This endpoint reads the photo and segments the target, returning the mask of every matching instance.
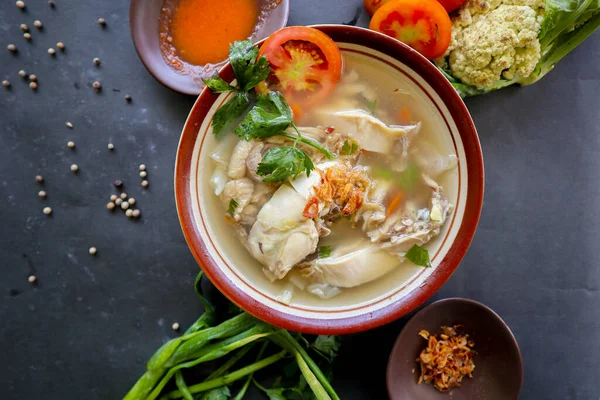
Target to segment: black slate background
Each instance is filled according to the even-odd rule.
[[[49,9],[45,0],[27,0],[27,12],[20,11],[11,0],[0,4],[0,79],[10,79],[12,90],[0,89],[0,399],[121,399],[143,370],[145,361],[161,343],[176,335],[170,326],[176,320],[185,328],[201,311],[191,286],[198,269],[181,235],[173,198],[173,166],[180,130],[194,99],[163,88],[148,74],[137,57],[129,34],[127,1],[56,0],[56,10]],[[466,101],[480,133],[486,168],[486,193],[481,221],[473,244],[459,269],[431,300],[458,295],[487,303],[507,321],[519,341],[525,362],[525,382],[520,399],[599,399],[600,389],[600,199],[600,34],[596,33],[537,85],[522,89],[514,88]],[[335,385],[342,399],[385,399],[385,361],[404,319],[380,329],[346,338],[336,366]],[[369,22],[359,0],[293,0],[289,24]],[[143,217],[137,222],[105,209],[115,178],[124,180],[126,193],[136,198]],[[21,69],[39,76],[39,89],[34,93],[16,73]],[[151,187],[142,190],[137,165],[146,163]],[[34,39],[27,44],[19,30],[19,23],[28,23]],[[67,51],[50,58],[46,51],[62,40]],[[8,43],[15,43],[20,51],[15,57],[5,50]],[[97,95],[91,87],[93,80],[101,80],[104,89]],[[26,280],[34,272],[39,282],[33,287]],[[42,187],[33,180],[38,173],[46,178]],[[43,32],[32,27],[36,18],[43,22]],[[54,209],[51,218],[41,213],[46,205]],[[90,245],[99,248],[95,258],[87,254]],[[102,16],[108,21],[104,30],[95,21]],[[68,168],[75,162],[81,170],[76,176]],[[75,152],[65,147],[68,139],[76,142]],[[41,188],[49,194],[44,201],[36,195]],[[134,97],[131,105],[123,101],[125,93]],[[117,146],[113,153],[106,149],[109,140]],[[92,64],[94,56],[103,60],[99,68]],[[66,128],[65,121],[74,123],[73,131]]]

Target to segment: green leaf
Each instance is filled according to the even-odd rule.
[[[367,106],[370,113],[373,114],[375,111],[377,104],[377,99],[370,101],[368,101]]]
[[[229,215],[233,217],[235,213],[235,211],[239,204],[238,203],[235,199],[232,198],[230,201],[227,212]]]
[[[292,117],[291,110],[282,95],[278,92],[270,92],[268,95],[258,95],[257,103],[246,116],[240,125],[235,129],[235,133],[242,138],[249,140],[253,138],[264,138],[276,135],[282,132],[292,124]]]
[[[230,85],[217,75],[207,79],[202,79],[206,86],[216,93],[221,93],[233,91],[237,89]]]
[[[257,59],[259,49],[250,40],[237,41],[230,45],[229,60],[232,66],[233,71],[238,83],[239,89],[245,92],[248,91],[265,79],[266,79],[270,71],[270,66],[265,56],[263,56]]]
[[[272,388],[268,389],[259,384],[256,380],[253,380],[255,386],[265,393],[269,398],[269,400],[287,400],[287,398],[284,394],[284,392],[288,389],[282,388]]]
[[[326,258],[330,256],[331,255],[332,247],[331,245],[326,245],[324,246],[320,246],[318,249],[318,258]]]
[[[429,255],[428,250],[420,246],[415,244],[405,255],[405,257],[416,265],[427,267],[432,267]]]
[[[347,155],[351,155],[355,154],[358,149],[358,145],[354,140],[348,139],[344,141],[341,151],[342,154]]]
[[[311,346],[312,348],[328,358],[331,362],[335,358],[339,349],[341,345],[341,341],[339,336],[329,335],[319,335]]]
[[[312,161],[308,155],[303,151],[297,148],[290,146],[273,147],[267,151],[258,166],[257,173],[262,176],[268,176],[262,181],[267,182],[281,182],[292,179],[299,175],[304,171],[309,175],[314,168]]]
[[[231,394],[229,388],[226,386],[223,386],[216,388],[202,394],[201,400],[225,400],[229,398]]]
[[[246,111],[250,104],[250,102],[246,93],[238,93],[217,110],[213,117],[212,124],[213,130],[213,134],[218,135],[226,129],[229,129],[236,120]]]

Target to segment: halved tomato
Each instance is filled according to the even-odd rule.
[[[340,78],[342,71],[342,59],[340,51],[332,39],[317,29],[301,26],[283,28],[270,36],[260,48],[259,56],[265,55],[271,66],[271,71],[267,79],[255,87],[257,93],[266,93],[271,90],[276,90],[281,92],[293,110],[301,110],[322,102],[333,90]]]
[[[437,0],[393,0],[382,5],[375,13],[370,23],[370,28],[395,38],[412,47],[428,59],[434,59],[443,55],[450,45],[452,25],[451,21],[444,7]]]

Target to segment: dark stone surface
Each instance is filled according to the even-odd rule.
[[[148,74],[137,57],[128,32],[128,1],[56,1],[56,10],[49,9],[45,0],[28,0],[26,13],[7,0],[0,7],[0,78],[12,81],[11,91],[0,88],[0,322],[0,399],[120,399],[143,371],[145,361],[158,346],[174,335],[170,323],[190,324],[201,310],[191,287],[197,267],[183,239],[175,211],[173,192],[173,166],[180,130],[194,99],[163,88]],[[486,194],[481,222],[472,246],[460,268],[432,300],[452,296],[469,297],[489,305],[507,321],[520,343],[525,365],[525,381],[521,399],[597,399],[600,392],[600,255],[597,248],[600,241],[600,130],[598,122],[600,90],[600,36],[597,32],[538,84],[524,89],[513,88],[467,101],[479,131],[486,164]],[[336,367],[335,385],[342,399],[385,399],[385,369],[389,351],[405,320],[370,332],[347,337]],[[369,22],[359,0],[294,0],[289,24]],[[105,209],[115,178],[125,181],[125,191],[136,198],[143,217],[138,221],[128,220],[121,211],[112,213]],[[38,76],[40,88],[34,93],[17,74],[21,68]],[[148,165],[149,189],[141,189],[138,164]],[[20,23],[28,23],[34,39],[27,44],[18,28]],[[62,40],[67,50],[51,58],[46,51]],[[8,43],[15,43],[20,51],[15,57],[5,50]],[[94,80],[102,81],[103,89],[98,95],[91,86]],[[39,281],[32,287],[26,279],[33,272]],[[43,32],[32,27],[36,18],[43,22]],[[54,209],[51,218],[41,213],[46,205]],[[73,162],[81,168],[76,176],[68,168]],[[99,248],[96,257],[88,255],[90,245]],[[44,201],[36,195],[41,188],[49,194]],[[68,139],[77,143],[74,151],[65,147]],[[108,22],[103,30],[96,21],[101,16]],[[44,175],[44,185],[38,185],[33,177]],[[94,56],[103,60],[99,68],[92,64]],[[124,101],[126,93],[134,98],[130,105]],[[116,145],[114,152],[107,151],[109,141]],[[74,123],[74,130],[66,128],[65,121]]]

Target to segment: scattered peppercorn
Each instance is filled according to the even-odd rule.
[[[29,30],[28,26],[25,24],[20,24],[20,30],[24,32],[28,32]]]
[[[20,1],[16,1],[16,6],[21,9],[24,9],[25,7],[25,3],[23,1],[19,0]]]
[[[37,20],[36,21],[35,20],[33,24],[36,28],[40,29],[42,28],[42,24],[41,21]]]
[[[143,180],[141,183],[141,186],[145,188],[146,187],[148,186],[149,182],[147,180]]]
[[[7,48],[10,52],[14,52],[13,53],[17,51],[17,49],[15,45],[13,44],[9,44],[7,47]]]
[[[56,52],[53,48],[49,48],[47,52],[48,52],[49,55],[53,56],[57,53]]]
[[[41,175],[37,175],[35,178],[36,182],[38,183],[42,183],[43,181],[43,177]]]
[[[113,143],[109,143],[107,147],[109,148],[107,149],[112,151],[114,148],[115,147]]]
[[[36,282],[37,279],[35,275],[30,275],[28,278],[28,282],[32,284]]]
[[[133,209],[132,215],[134,218],[138,218],[139,217],[141,213],[139,209],[135,209],[134,211]]]
[[[78,172],[78,168],[79,169],[77,165],[78,164],[72,164],[70,168],[71,171],[75,173]]]
[[[135,198],[132,197],[128,199],[128,203],[131,205],[134,205],[136,201]]]
[[[179,323],[176,322],[172,324],[172,329],[175,331],[179,330],[180,326]]]
[[[101,89],[101,83],[98,81],[94,81],[92,85],[93,87],[96,91],[100,91]]]
[[[115,180],[113,183],[114,186],[117,187],[121,187],[123,184],[124,183],[120,180]]]
[[[7,88],[11,86],[11,83],[7,80],[3,80],[2,82],[2,86]]]
[[[131,96],[130,95],[126,95],[125,98],[126,102],[130,103],[132,100]]]
[[[120,196],[121,198],[121,199],[125,200],[127,198],[127,194],[123,192],[123,194],[122,192]]]
[[[52,213],[52,209],[50,207],[46,207],[43,209],[43,213],[47,215],[50,215]]]
[[[97,253],[97,249],[94,247],[90,247],[89,250],[89,254],[91,255],[95,255]]]
[[[147,174],[147,172],[145,171],[141,171],[139,174],[141,178],[146,178]]]
[[[26,40],[30,40],[32,36],[31,35],[31,34],[27,32],[23,34],[23,36]]]
[[[27,77],[27,75],[26,71],[22,70],[20,70],[18,74],[19,74],[19,76],[23,78]]]
[[[129,207],[129,203],[125,201],[122,201],[121,206],[121,207],[123,210],[127,210]]]
[[[64,50],[65,48],[65,46],[63,42],[58,42],[56,45],[57,48],[61,50]]]
[[[121,206],[123,202],[123,200],[119,198],[118,197],[115,201],[116,206]]]
[[[41,190],[40,192],[39,190],[38,196],[42,198],[45,198],[46,196],[47,195],[45,191]]]
[[[35,82],[30,82],[29,87],[34,90],[38,89],[37,88],[37,83]]]
[[[67,144],[68,147],[72,149],[75,148],[75,143],[73,141],[69,141]]]
[[[98,66],[101,63],[99,58],[94,58],[93,61],[94,64]]]
[[[29,80],[32,81],[37,81],[37,76],[35,74],[31,74],[30,76],[29,74]]]
[[[146,169],[146,168],[145,164],[140,164],[139,169],[141,171],[145,171]]]
[[[105,26],[106,24],[106,22],[104,18],[100,18],[99,17],[98,22],[101,26]]]
[[[117,200],[118,196],[115,194],[114,194],[110,196],[110,200],[113,202]]]
[[[55,7],[55,3],[52,1],[48,1],[48,3],[49,7],[53,8]]]
[[[73,124],[70,122],[66,122],[66,126],[71,129],[73,129]]]
[[[130,217],[130,219],[133,215],[133,210],[129,209],[127,209],[125,213],[127,217]]]
[[[114,210],[115,206],[115,203],[111,201],[112,202],[107,203],[106,207],[107,207],[108,210]]]

